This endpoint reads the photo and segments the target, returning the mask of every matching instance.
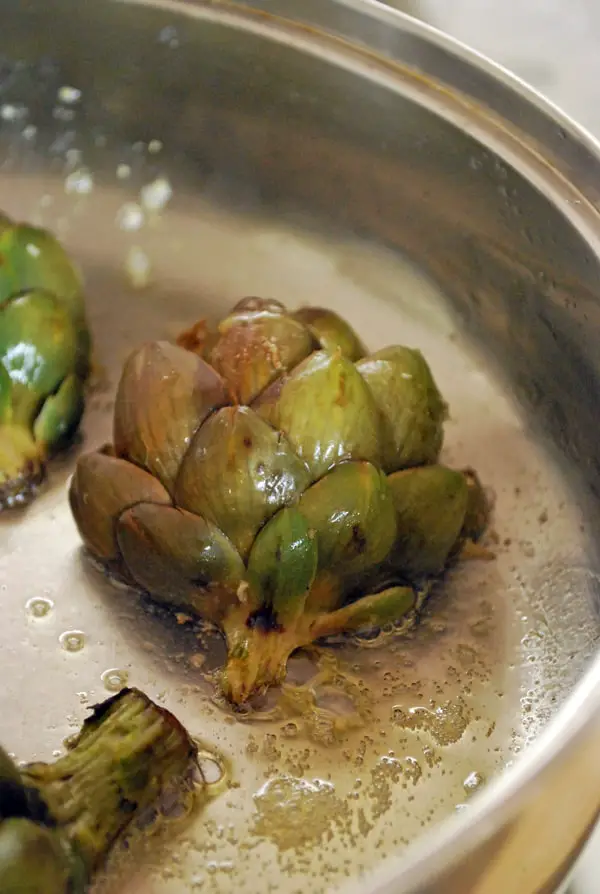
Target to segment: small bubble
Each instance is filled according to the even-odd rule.
[[[70,194],[87,195],[93,191],[94,183],[91,173],[85,169],[77,169],[67,176],[65,180],[65,193]]]
[[[140,192],[141,203],[148,211],[159,211],[164,208],[173,195],[173,191],[170,182],[165,177],[159,177],[151,183],[143,187]]]
[[[54,119],[58,121],[65,122],[70,122],[74,120],[76,114],[75,110],[70,108],[66,108],[63,106],[56,106],[53,110],[52,114]]]
[[[177,29],[173,26],[165,26],[159,33],[158,39],[160,43],[166,44],[169,48],[174,49],[179,46],[179,39]]]
[[[126,164],[118,164],[116,171],[117,178],[121,180],[128,179],[131,174],[131,167]]]
[[[121,230],[133,232],[140,229],[144,223],[144,214],[140,206],[133,202],[127,202],[121,206],[117,212],[116,218],[116,222]]]
[[[148,152],[151,154],[157,154],[163,149],[163,144],[160,140],[156,139],[152,139],[148,144]]]
[[[64,650],[70,652],[79,652],[84,648],[85,642],[85,635],[82,631],[75,630],[71,631],[67,631],[61,634],[59,638],[59,642]]]
[[[24,128],[22,133],[23,137],[27,140],[33,140],[37,134],[37,127],[34,125],[29,125]]]
[[[37,618],[41,618],[45,617],[50,613],[54,606],[53,600],[42,597],[34,597],[26,602],[26,609],[31,616]]]
[[[81,97],[81,91],[75,87],[64,85],[59,88],[57,95],[59,101],[68,105],[77,103]]]
[[[0,118],[5,121],[15,121],[24,118],[27,114],[26,106],[7,103],[0,106]]]
[[[118,692],[126,686],[128,682],[128,673],[124,670],[114,668],[106,671],[101,675],[101,679],[106,689],[111,692]]]
[[[197,764],[198,772],[195,781],[199,784],[212,785],[218,782],[223,778],[224,772],[223,768],[216,758],[212,755],[200,752],[197,758]]]

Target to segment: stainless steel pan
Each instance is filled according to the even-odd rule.
[[[596,659],[600,622],[596,528],[599,508],[600,328],[600,157],[596,144],[563,115],[509,75],[421,24],[368,0],[263,0],[259,2],[76,2],[72,0],[4,0],[0,6],[0,204],[8,213],[52,226],[83,265],[102,381],[89,401],[81,443],[53,469],[42,496],[27,513],[0,519],[0,559],[3,741],[24,759],[52,753],[95,701],[127,679],[165,701],[195,733],[221,750],[231,771],[228,791],[104,885],[115,892],[327,891],[438,894],[551,894],[567,873],[600,809],[600,667]],[[292,304],[313,300],[344,311],[373,347],[396,340],[423,348],[453,408],[445,455],[475,465],[496,492],[495,560],[461,569],[429,606],[421,626],[412,636],[359,648],[351,643],[293,661],[287,699],[273,712],[236,720],[213,701],[208,671],[219,659],[219,644],[110,585],[81,556],[64,489],[78,451],[108,439],[112,396],[124,354],[145,338],[169,335],[206,313],[210,318],[243,294],[268,294]]]

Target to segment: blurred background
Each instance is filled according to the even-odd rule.
[[[510,70],[546,96],[600,140],[600,0],[384,0],[387,4],[424,21],[462,41]],[[567,894],[600,894],[600,827],[584,852]]]

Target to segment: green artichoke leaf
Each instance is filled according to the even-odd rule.
[[[135,504],[146,501],[169,506],[171,502],[169,494],[157,479],[142,469],[107,452],[98,451],[86,454],[79,458],[69,488],[70,507],[80,535],[85,545],[96,558],[104,562],[117,561],[120,555],[116,534],[116,522],[126,509]]]
[[[146,344],[131,354],[125,364],[117,391],[113,435],[116,454],[135,463],[158,477],[165,487],[172,492],[184,456],[188,450],[194,434],[210,413],[228,402],[227,388],[213,368],[196,354],[165,341]]]
[[[296,455],[284,435],[271,427],[248,407],[232,406],[217,410],[198,430],[183,461],[175,487],[175,502],[183,508],[215,523],[230,539],[242,557],[246,559],[258,530],[278,510],[296,501],[309,483],[309,475],[305,465]]]
[[[85,317],[81,276],[59,242],[46,230],[23,224],[16,224],[8,227],[0,225],[0,257],[2,261],[0,268],[2,272],[0,279],[0,306],[11,297],[24,291],[41,289],[51,292],[65,303],[69,312],[75,320],[83,321]]]
[[[322,350],[311,355],[293,371],[283,384],[277,405],[272,416],[274,424],[287,435],[295,451],[308,465],[313,480],[319,478],[337,463],[349,459],[365,460],[378,464],[380,457],[380,442],[381,428],[380,415],[371,391],[352,363],[338,352],[331,355]]]
[[[14,385],[12,419],[26,425],[30,425],[41,400],[56,390],[63,379],[75,370],[77,350],[77,331],[74,321],[63,304],[51,293],[40,290],[25,293],[5,303],[0,309],[0,360]]]
[[[24,224],[18,224],[8,227],[0,226],[0,306],[13,296],[26,291],[42,289],[56,295],[72,319],[77,333],[77,358],[75,371],[84,378],[88,375],[91,342],[86,319],[81,276],[65,251],[52,234],[45,230]]]
[[[293,313],[293,317],[305,325],[309,330],[322,349],[331,354],[339,350],[344,357],[354,362],[364,357],[367,352],[365,347],[352,327],[341,317],[333,311],[318,307],[304,307]]]
[[[398,622],[407,617],[416,608],[417,596],[413,588],[404,586],[393,586],[375,594],[365,596],[334,611],[318,616],[313,627],[315,638],[319,638],[347,632],[356,632],[384,626]]]
[[[12,406],[13,388],[12,381],[8,372],[0,361],[0,425],[6,424],[10,422],[12,418]]]
[[[53,452],[68,443],[78,426],[82,417],[84,409],[84,387],[81,379],[72,373],[64,379],[56,393],[47,398],[34,422],[33,430],[35,439],[38,444],[43,446],[46,453]]]
[[[468,503],[461,535],[462,539],[477,542],[485,531],[488,525],[491,513],[490,500],[475,470],[469,468],[462,471],[468,487]]]
[[[83,894],[84,887],[73,887],[72,869],[70,857],[59,832],[34,823],[26,818],[14,818],[0,822],[0,889],[3,894],[75,894]]]
[[[435,462],[439,455],[443,441],[443,427],[447,414],[447,408],[434,380],[430,368],[420,351],[400,346],[392,346],[372,354],[357,363],[356,368],[368,386],[383,417],[384,433],[383,468],[388,473],[404,468]]]
[[[438,574],[443,570],[460,536],[467,510],[469,494],[466,478],[462,473],[438,464],[400,471],[389,476],[388,482],[397,516],[397,537],[390,559],[393,568],[411,581]]]
[[[296,366],[313,351],[313,340],[309,331],[300,323],[284,314],[252,314],[246,319],[234,317],[235,324],[227,325],[210,354],[210,362],[228,385],[234,402],[248,405],[269,385],[282,374]]]
[[[391,493],[385,475],[369,462],[347,462],[340,465],[305,491],[297,507],[315,533],[318,549],[319,571],[326,575],[350,581],[376,567],[388,557],[396,538],[396,515]],[[323,605],[314,603],[324,598],[322,588],[315,586],[308,603],[311,610],[323,609]]]
[[[149,503],[139,503],[122,513],[117,523],[116,536],[127,570],[136,582],[153,597],[172,606],[191,609],[200,615],[216,623],[231,604],[238,605],[236,593],[245,576],[245,566],[233,545],[217,526],[199,516],[180,509]]]
[[[248,578],[251,596],[251,611],[248,622],[251,626],[262,625],[266,631],[290,627],[302,615],[309,590],[314,580],[318,563],[318,557],[316,540],[305,519],[295,507],[281,509],[263,528],[256,537],[248,559]]]

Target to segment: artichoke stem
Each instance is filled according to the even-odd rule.
[[[288,630],[259,623],[253,626],[249,625],[249,616],[236,612],[224,621],[224,628],[227,641],[228,657],[221,681],[221,688],[228,700],[235,705],[241,705],[254,696],[262,693],[271,686],[281,683],[285,677],[288,658],[295,650],[310,643],[312,639],[308,627],[291,626]]]
[[[179,781],[189,772],[197,750],[186,731],[172,715],[152,702],[137,689],[124,689],[116,696],[97,707],[68,752],[52,764],[37,763],[27,765],[22,772],[23,782],[40,796],[48,810],[50,818],[56,823],[84,865],[86,874],[90,877],[104,862],[113,843],[137,816],[152,805],[168,783]]]

